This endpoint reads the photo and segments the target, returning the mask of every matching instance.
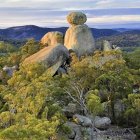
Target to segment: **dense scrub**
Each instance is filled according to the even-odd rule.
[[[44,65],[40,64],[34,64],[26,67],[20,66],[20,70],[14,73],[12,78],[7,78],[7,82],[1,82],[0,89],[0,139],[4,140],[21,139],[27,140],[34,139],[32,140],[55,139],[64,139],[61,137],[70,132],[69,128],[65,126],[66,118],[62,111],[63,107],[70,103],[75,103],[79,105],[83,111],[84,115],[99,115],[103,116],[105,115],[111,118],[113,124],[125,127],[136,127],[135,132],[140,137],[140,128],[139,124],[140,110],[140,94],[138,89],[140,82],[140,62],[139,55],[140,49],[136,50],[136,51],[122,55],[122,52],[111,51],[109,52],[97,52],[92,56],[87,56],[80,59],[73,53],[71,55],[71,64],[67,74],[50,77],[49,74]],[[0,63],[2,68],[5,64],[9,65],[20,64],[26,57],[38,51],[41,47],[38,43],[33,40],[29,40],[21,49],[16,52],[12,52],[9,54],[4,56],[0,56]],[[124,109],[118,113],[115,109],[117,101],[121,102]],[[107,105],[107,113],[105,110],[105,105]]]

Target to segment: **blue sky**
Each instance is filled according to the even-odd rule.
[[[140,28],[140,0],[0,0],[0,28],[5,28],[13,26],[30,25],[36,25],[44,27],[58,27],[69,26],[66,20],[66,16],[69,12],[74,11],[81,11],[85,13],[87,15],[88,19],[86,25],[87,23],[90,27],[101,28]]]

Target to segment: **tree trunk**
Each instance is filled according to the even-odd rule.
[[[114,106],[114,101],[111,101],[111,107],[112,117],[114,124],[116,121],[115,113]]]

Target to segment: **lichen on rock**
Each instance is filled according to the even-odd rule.
[[[72,25],[80,25],[84,24],[87,20],[87,19],[86,15],[81,12],[71,12],[67,17],[67,21]]]
[[[38,63],[43,63],[50,72],[52,76],[54,75],[57,70],[58,70],[61,65],[67,61],[68,58],[69,60],[69,53],[66,47],[60,44],[57,44],[57,45],[46,47],[42,49],[36,53],[30,56],[24,60],[22,65],[25,66],[29,64]]]
[[[66,32],[65,37],[64,45],[69,49],[67,50],[72,50],[78,55],[76,56],[80,56],[93,53],[95,49],[95,42],[91,32],[88,26],[84,24],[84,25],[71,26]]]
[[[59,43],[59,44],[63,44],[64,42],[64,37],[63,33],[57,31],[55,32],[49,32],[44,35],[41,40],[41,43],[46,46],[53,46]]]

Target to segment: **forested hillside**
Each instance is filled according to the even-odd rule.
[[[111,42],[113,45],[118,45],[116,46],[120,47],[125,51],[133,51],[134,49],[139,47],[140,45],[140,30],[135,31],[135,30],[133,31],[127,31],[120,34],[115,35],[108,37],[102,37],[97,39],[97,43],[100,47],[100,43],[104,40],[107,40]]]

